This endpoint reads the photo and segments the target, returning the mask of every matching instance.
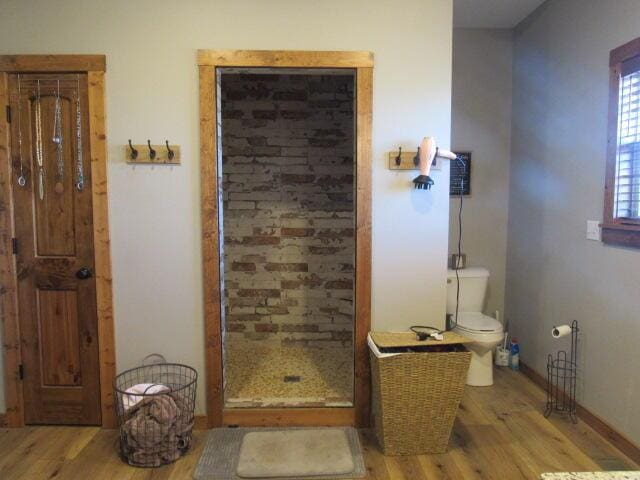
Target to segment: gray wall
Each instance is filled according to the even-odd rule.
[[[547,353],[566,346],[566,342],[551,340],[551,326],[578,319],[582,330],[580,362],[579,401],[636,442],[640,442],[640,377],[637,372],[640,361],[640,251],[612,247],[586,240],[586,219],[602,219],[607,123],[608,51],[640,35],[640,2],[636,0],[549,0],[520,26],[515,33],[514,62],[513,128],[507,274],[507,316],[521,342],[521,359],[539,372],[545,372]]]
[[[471,196],[465,197],[463,205],[463,252],[467,253],[469,265],[488,267],[491,274],[485,312],[492,314],[497,310],[503,312],[505,283],[511,134],[512,36],[512,30],[496,29],[454,29],[453,48],[452,146],[461,151],[472,151],[472,173]],[[459,199],[455,198],[450,201],[450,223],[449,252],[457,252]]]

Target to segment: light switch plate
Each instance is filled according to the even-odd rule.
[[[587,230],[586,239],[596,241],[601,241],[601,233],[600,222],[596,220],[587,220]]]

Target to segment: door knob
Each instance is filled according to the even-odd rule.
[[[81,280],[87,279],[91,277],[92,275],[91,271],[89,268],[85,267],[81,267],[76,273],[76,277]]]

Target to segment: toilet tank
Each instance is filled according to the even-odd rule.
[[[489,278],[489,272],[486,268],[478,267],[470,267],[472,268],[459,269],[458,274],[460,281],[459,312],[482,312]],[[449,268],[447,276],[447,297],[446,312],[449,314],[455,314],[456,308],[456,271]]]

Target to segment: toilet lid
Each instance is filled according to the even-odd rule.
[[[502,332],[502,324],[494,318],[485,315],[481,313],[473,312],[460,312],[458,315],[458,321],[457,323],[458,327],[471,331],[484,332]]]

